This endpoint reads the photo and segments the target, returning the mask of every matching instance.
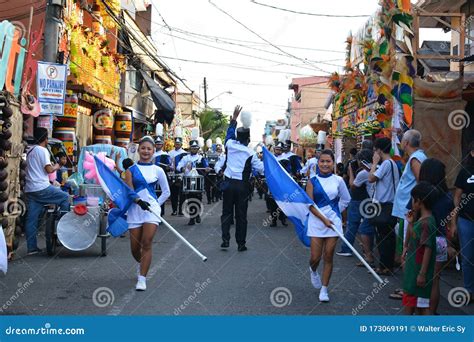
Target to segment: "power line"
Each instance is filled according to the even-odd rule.
[[[327,14],[311,13],[299,11],[292,10],[283,8],[258,2],[254,0],[249,0],[254,4],[278,10],[292,13],[297,14],[313,16],[321,17],[338,18],[355,18],[366,17],[370,17],[370,15],[337,15]]]
[[[255,35],[268,44],[285,54],[291,57],[299,60],[306,64],[307,64],[314,67],[319,70],[326,73],[330,74],[332,73],[313,65],[306,60],[287,52],[271,42],[266,39],[244,24],[227,12],[215,4],[210,0],[208,0],[209,3],[217,9],[229,17],[234,21],[242,26],[247,30]]]
[[[315,68],[310,68],[303,66],[290,63],[287,63],[270,59],[265,58],[240,52],[210,45],[185,38],[184,37],[174,36],[176,38],[196,44],[219,50],[228,52],[256,59],[277,63],[280,65],[286,65],[304,69],[309,70],[315,70]],[[315,63],[327,64],[330,65],[340,67],[344,67],[341,65],[337,65],[332,63],[328,63],[324,61],[315,61]]]
[[[183,40],[208,47],[217,49],[250,57],[260,59],[290,66],[301,67],[301,65],[276,61],[267,59],[253,55],[250,55],[235,51],[210,45],[175,35],[170,34],[165,32],[160,32],[163,34],[172,36],[173,38],[177,38]],[[257,51],[261,51],[266,53],[287,57],[289,56],[283,54],[261,49],[253,48],[242,44],[228,43],[229,44],[243,47],[252,50]],[[327,62],[334,61],[338,61],[343,59],[330,59],[332,60],[316,61],[311,60],[311,62],[316,63],[329,65],[338,67],[342,67],[344,66],[332,63]],[[203,38],[200,38],[208,41],[210,41]],[[314,68],[310,69],[313,70]]]
[[[230,64],[214,62],[202,61],[192,60],[181,58],[177,58],[169,56],[160,56],[160,58],[175,60],[194,63],[199,64],[206,64],[211,65],[228,67],[241,69],[262,72],[275,73],[279,73],[293,75],[303,76],[307,77],[308,76],[313,76],[311,75],[303,74],[291,72],[269,70],[252,68],[242,65]]]

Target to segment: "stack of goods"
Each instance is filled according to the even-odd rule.
[[[132,131],[132,117],[131,113],[119,113],[115,115],[114,133],[115,135],[115,145],[126,148],[128,145]]]

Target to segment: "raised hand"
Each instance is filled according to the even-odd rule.
[[[232,115],[232,120],[237,120],[238,116],[239,116],[241,111],[242,111],[242,107],[238,105],[237,105],[234,110],[233,117]]]

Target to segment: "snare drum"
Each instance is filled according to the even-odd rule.
[[[168,175],[170,179],[171,183],[171,184],[176,185],[181,185],[183,180],[183,174],[176,173],[170,172]]]
[[[198,175],[196,176],[184,176],[183,179],[183,193],[200,193],[204,191],[204,176]]]

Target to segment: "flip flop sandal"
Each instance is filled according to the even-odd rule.
[[[391,293],[389,296],[390,299],[398,300],[402,300],[403,296],[403,295],[397,292],[393,292],[395,293]]]
[[[357,264],[356,262],[356,266],[359,267],[365,267],[365,266],[360,260]],[[371,262],[367,261],[367,263],[368,263],[370,267],[374,268],[375,267],[375,263],[373,261]]]

